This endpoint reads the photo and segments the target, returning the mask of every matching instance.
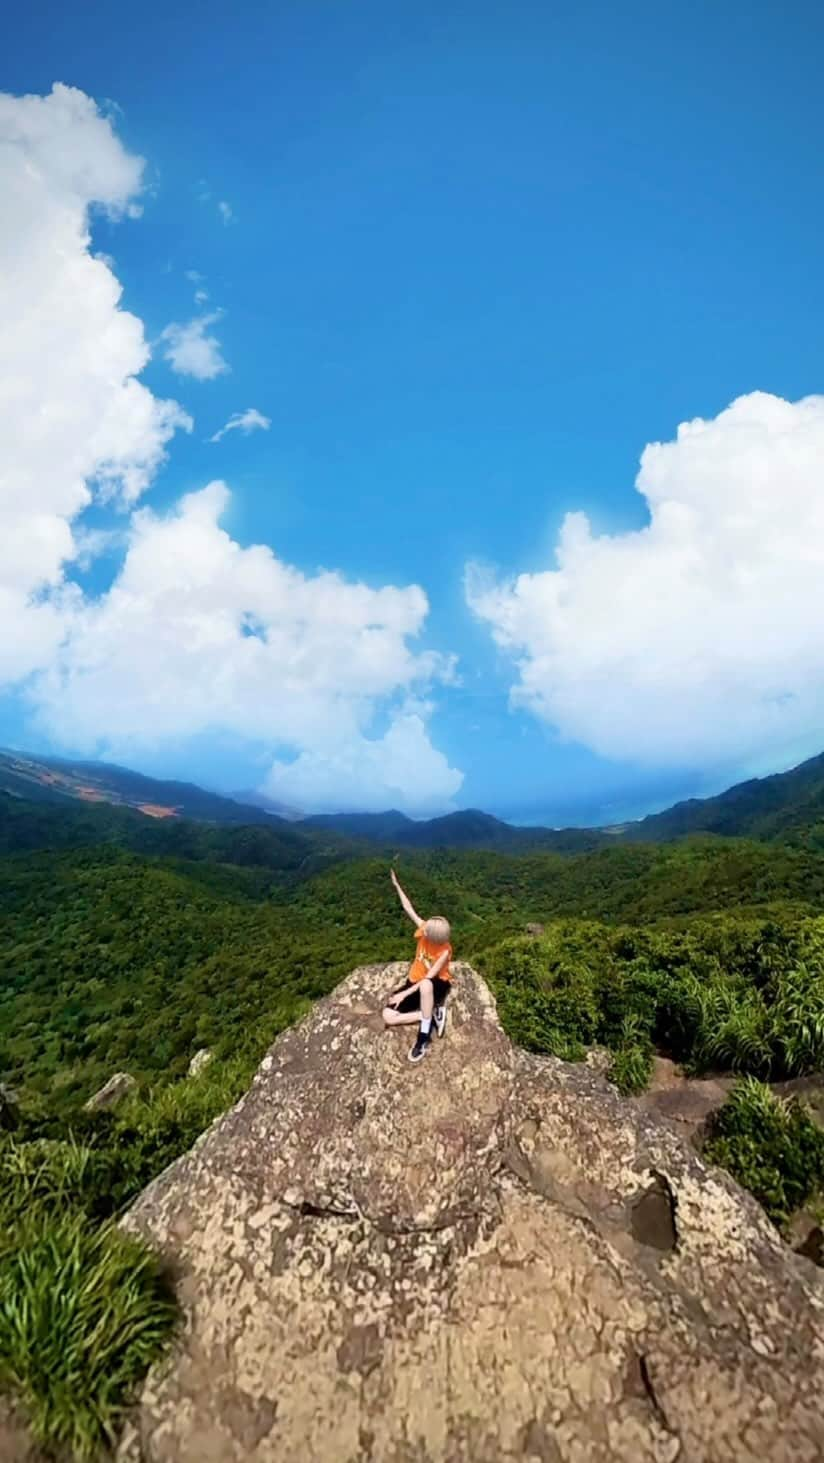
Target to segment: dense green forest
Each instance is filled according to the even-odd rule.
[[[195,1049],[206,1044],[222,1055],[262,1052],[278,1030],[361,961],[401,958],[409,953],[409,930],[389,884],[386,859],[336,856],[324,869],[268,845],[268,830],[210,830],[193,826],[199,859],[136,854],[114,843],[5,856],[0,889],[0,1069],[13,1088],[64,1112],[89,1095],[118,1067],[153,1083],[180,1077]],[[500,941],[523,932],[526,923],[570,919],[649,926],[682,922],[700,913],[778,912],[785,919],[818,912],[824,893],[824,856],[808,849],[708,840],[656,847],[620,847],[572,858],[549,854],[514,856],[446,851],[405,854],[400,866],[421,907],[444,911],[452,919],[456,952],[485,969]],[[224,861],[227,841],[239,862]],[[187,840],[188,824],[169,831]]]
[[[41,1441],[79,1458],[96,1456],[114,1435],[122,1405],[176,1324],[174,1297],[155,1257],[121,1234],[114,1221],[125,1204],[242,1092],[271,1039],[359,963],[408,957],[411,933],[388,880],[389,856],[327,829],[154,822],[126,809],[53,806],[0,797],[0,1080],[16,1099],[0,1107],[8,1128],[0,1139],[0,1384],[21,1399]],[[678,1059],[690,1072],[733,1071],[743,1079],[714,1121],[706,1152],[754,1192],[780,1228],[803,1203],[814,1202],[824,1183],[824,1135],[801,1104],[783,1102],[764,1083],[824,1070],[824,863],[812,822],[790,841],[695,836],[668,843],[614,843],[574,856],[539,850],[515,855],[471,849],[404,849],[396,864],[418,908],[450,917],[456,957],[469,960],[489,979],[510,1036],[532,1050],[579,1060],[594,1042],[609,1047],[611,1079],[627,1094],[645,1087],[655,1050]],[[119,1068],[138,1079],[138,1091],[113,1113],[84,1113],[83,1102]],[[215,1054],[204,1075],[186,1077],[190,1056],[205,1045]],[[37,1360],[44,1334],[54,1334],[47,1367]]]

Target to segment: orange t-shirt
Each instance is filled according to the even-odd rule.
[[[431,967],[443,953],[447,951],[447,960],[438,973],[438,978],[448,981],[451,979],[450,964],[452,952],[452,947],[448,944],[438,944],[429,940],[426,935],[425,928],[421,927],[416,932],[417,949],[415,958],[410,968],[408,980],[412,983],[417,983],[428,975]]]

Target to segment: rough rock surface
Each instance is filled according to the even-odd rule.
[[[4,1463],[52,1463],[33,1440],[23,1418],[6,1396],[0,1396],[0,1460]]]
[[[678,1065],[667,1058],[656,1057],[648,1089],[632,1101],[640,1108],[675,1125],[681,1136],[699,1146],[705,1136],[710,1118],[725,1102],[735,1083],[735,1079],[728,1075],[705,1078],[688,1077]]]
[[[121,1072],[113,1075],[85,1104],[85,1111],[94,1111],[111,1109],[137,1088],[137,1082],[130,1074]]]
[[[489,1463],[524,1459],[547,1463],[784,1463],[816,1463],[824,1454],[824,1291],[818,1270],[784,1246],[752,1200],[701,1161],[670,1125],[624,1102],[589,1069],[517,1052],[502,1032],[485,983],[466,966],[458,966],[448,1035],[417,1069],[406,1062],[411,1030],[381,1031],[378,995],[399,980],[399,967],[360,968],[302,1023],[277,1039],[243,1100],[143,1194],[126,1222],[164,1248],[177,1269],[186,1322],[174,1354],[149,1376],[119,1457],[144,1463],[357,1463]]]
[[[211,1050],[207,1048],[201,1048],[194,1053],[188,1065],[187,1074],[190,1077],[198,1076],[212,1061],[213,1054]]]

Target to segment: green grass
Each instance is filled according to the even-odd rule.
[[[58,1213],[36,1206],[13,1225],[4,1226],[0,1244],[0,1385],[14,1392],[23,1405],[34,1437],[47,1449],[62,1450],[77,1460],[94,1460],[113,1443],[122,1414],[150,1364],[161,1356],[173,1333],[178,1309],[159,1261],[145,1246],[108,1224],[94,1225],[81,1212]]]

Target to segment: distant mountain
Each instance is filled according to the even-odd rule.
[[[187,818],[224,824],[268,824],[283,820],[264,808],[241,803],[189,783],[152,778],[125,768],[96,761],[70,760],[0,749],[0,791],[33,801],[41,800],[66,804],[67,800],[129,808],[157,820]]]
[[[17,798],[60,805],[106,805],[143,814],[147,821],[170,828],[169,835],[157,840],[158,849],[191,844],[192,830],[172,837],[170,825],[191,820],[238,828],[254,824],[278,833],[303,836],[316,849],[319,834],[328,833],[333,844],[342,839],[360,840],[388,854],[397,849],[471,849],[518,853],[541,850],[572,854],[596,850],[617,843],[670,842],[695,833],[763,839],[814,836],[824,847],[824,753],[789,771],[743,782],[712,798],[687,800],[639,821],[605,828],[517,827],[482,811],[469,809],[426,820],[414,820],[395,808],[379,813],[338,813],[296,817],[293,811],[254,793],[245,802],[225,797],[188,783],[157,779],[111,764],[53,758],[0,750],[0,791]],[[290,842],[290,851],[297,855],[297,844]]]
[[[361,837],[376,841],[405,842],[416,825],[413,819],[394,809],[377,813],[339,813],[310,815],[300,820],[303,827],[327,828],[356,837]]]
[[[292,826],[308,829],[321,826],[384,846],[430,848],[446,847],[488,849],[512,852],[546,849],[566,853],[584,852],[617,843],[670,842],[696,833],[761,839],[816,834],[824,846],[824,753],[789,771],[743,782],[712,798],[688,800],[635,822],[599,828],[567,828],[517,827],[477,810],[467,810],[428,820],[414,821],[396,809],[380,813],[344,813],[309,817]]]
[[[607,831],[625,841],[670,841],[691,834],[702,833],[763,839],[819,831],[824,839],[824,754],[819,754],[788,771],[742,782],[711,798],[683,801],[664,811]]]
[[[610,840],[598,830],[573,828],[560,830],[536,827],[516,827],[479,810],[469,809],[427,820],[413,820],[397,810],[378,813],[349,813],[313,815],[292,826],[301,829],[326,828],[351,837],[362,838],[386,848],[453,848],[521,852],[542,849],[567,853],[584,852],[604,845]]]

